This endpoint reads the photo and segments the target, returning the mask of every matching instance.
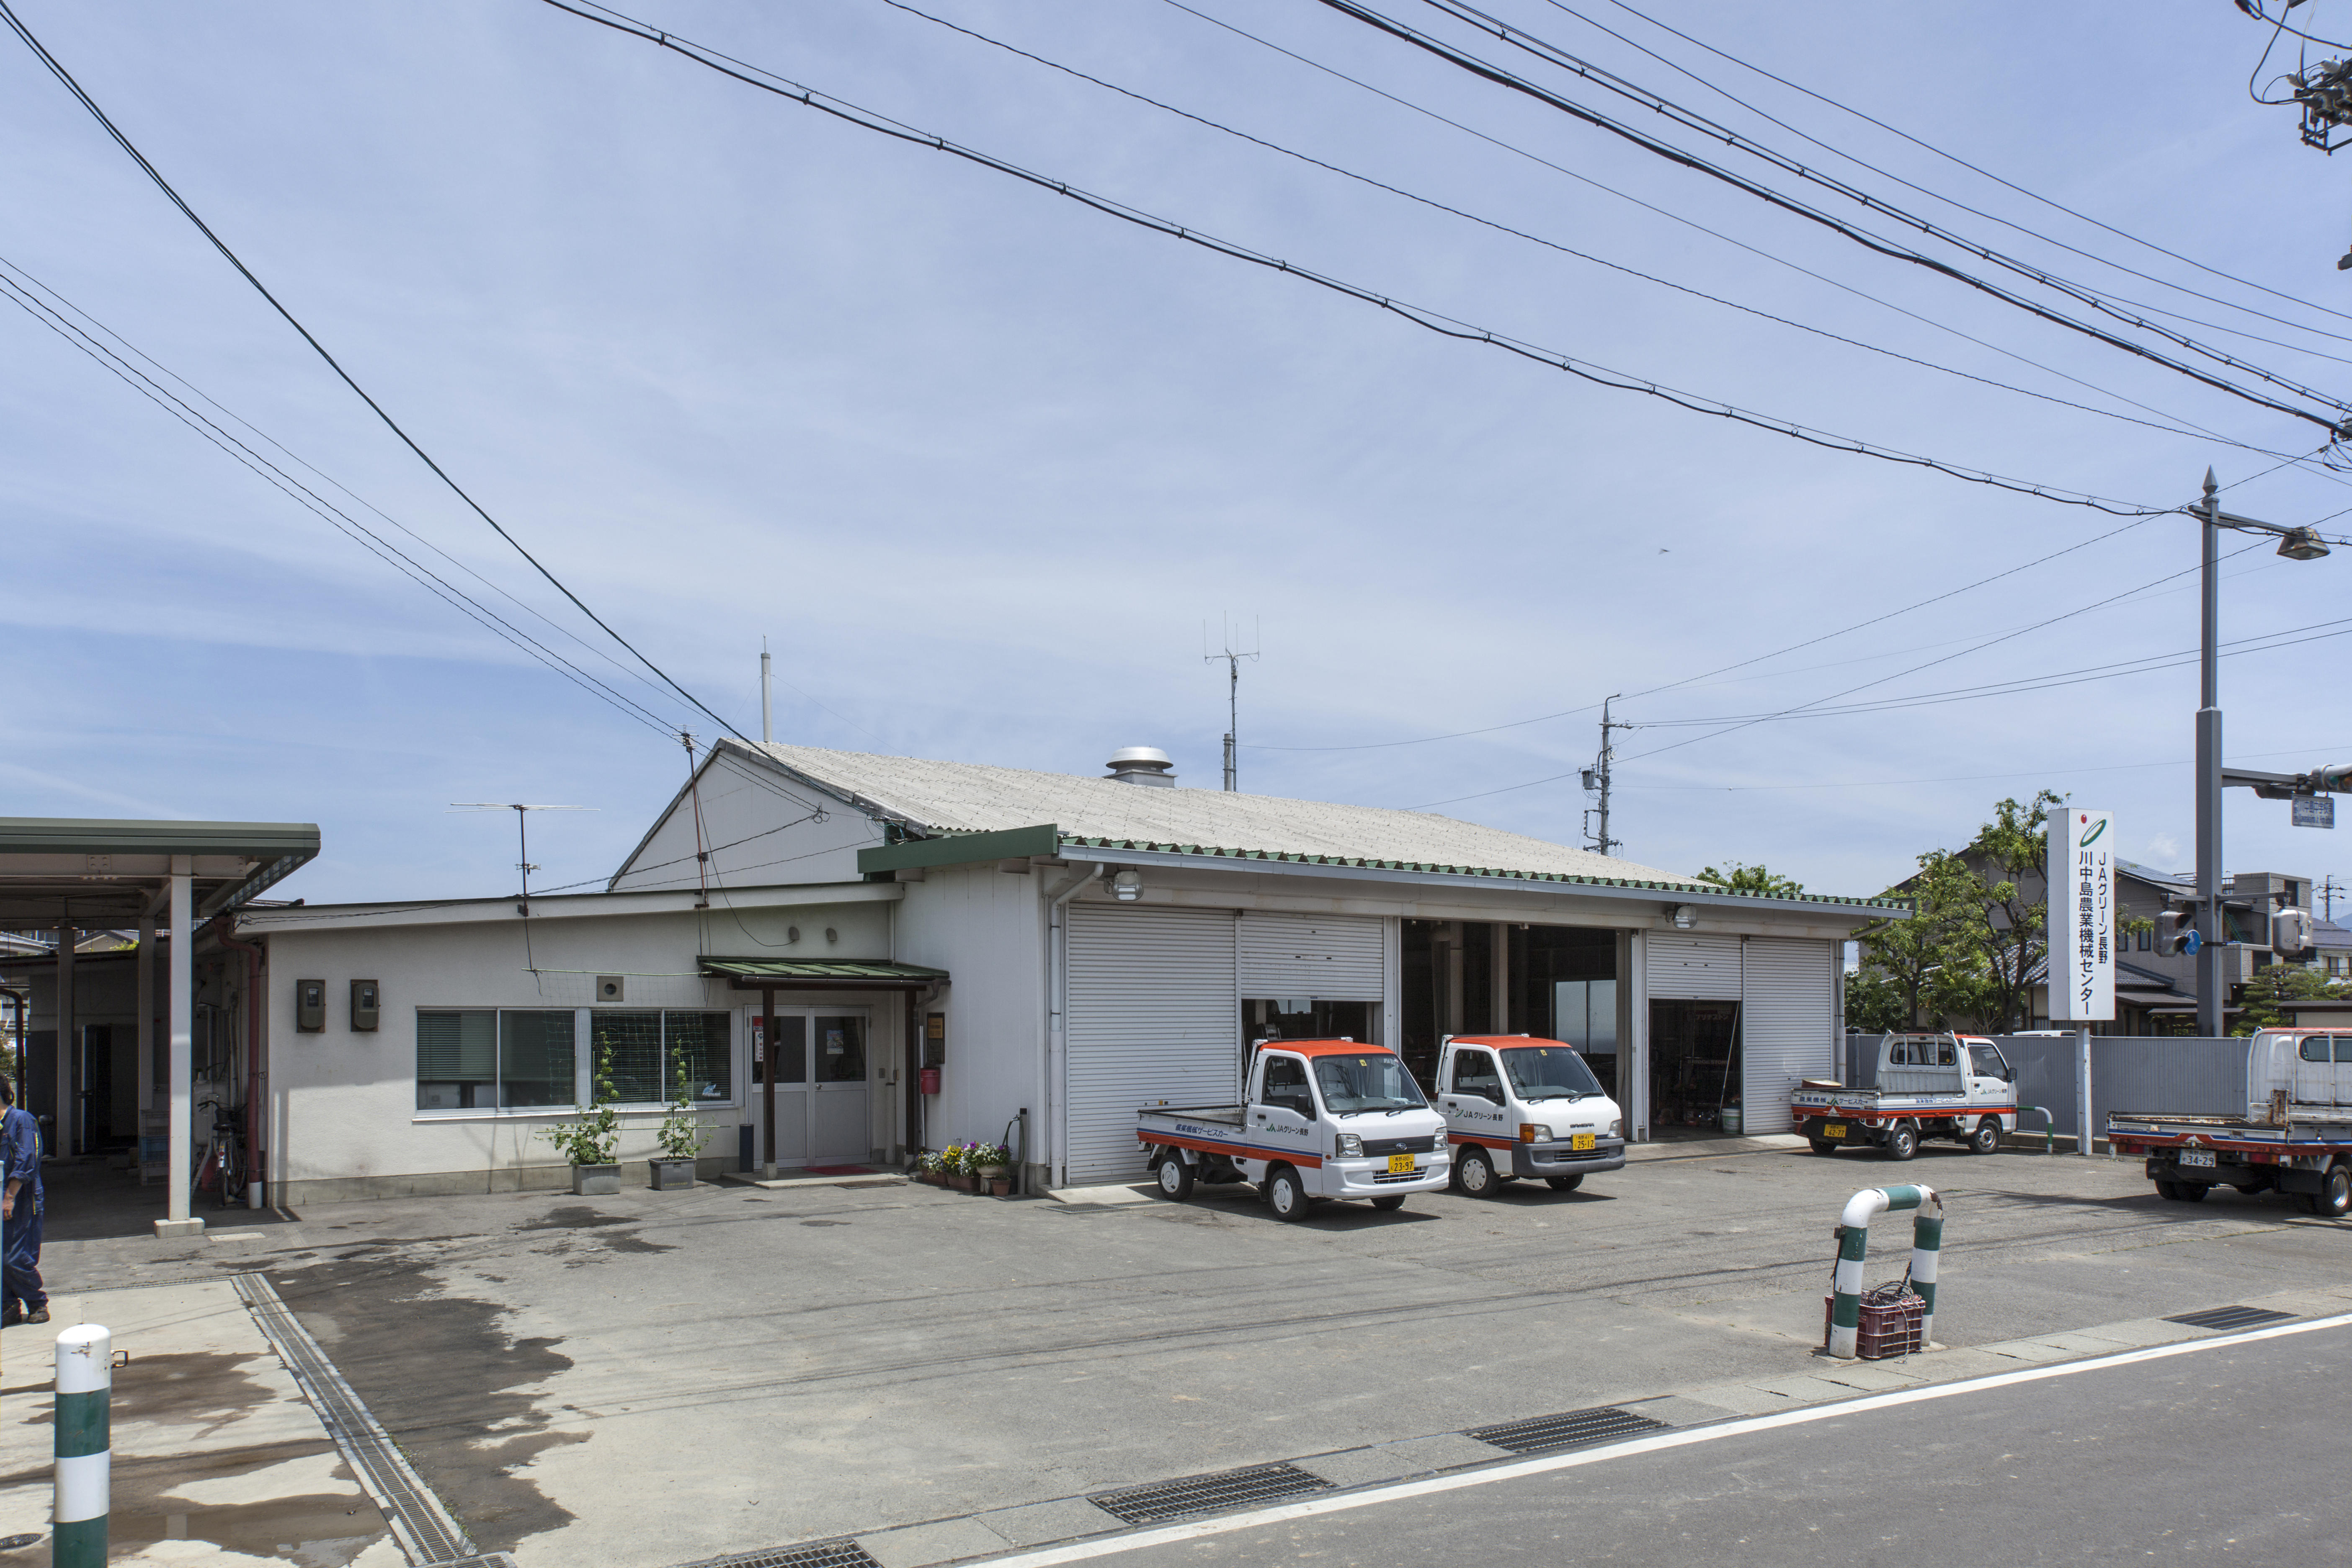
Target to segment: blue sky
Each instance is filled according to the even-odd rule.
[[[617,629],[740,728],[756,735],[761,638],[776,652],[780,739],[1087,773],[1119,744],[1163,745],[1188,783],[1215,783],[1225,672],[1202,661],[1203,626],[1237,616],[1264,648],[1242,677],[1244,788],[1450,813],[1576,842],[1599,702],[1766,656],[2081,542],[2087,548],[1877,625],[1625,703],[1616,828],[1631,858],[1672,868],[1761,860],[1828,891],[1871,893],[2037,784],[2117,810],[2127,855],[2188,864],[2194,667],[1887,713],[1763,722],[1716,736],[1671,721],[1781,710],[1862,684],[1892,697],[2030,678],[2194,647],[2193,576],[2061,616],[2195,564],[2196,528],[2179,516],[2132,522],[1830,450],[1605,389],[1113,220],[953,158],[847,126],[541,4],[152,6],[21,0],[18,12],[209,222],[447,469]],[[508,824],[447,803],[515,798],[587,805],[533,835],[543,883],[606,874],[684,775],[683,750],[461,617],[257,479],[18,309],[0,311],[0,465],[12,671],[0,773],[8,814],[316,819],[327,849],[289,892],[321,899],[496,891],[510,879]],[[646,20],[910,124],[1291,262],[1625,372],[1867,441],[2136,503],[2179,504],[2213,464],[2236,510],[2297,523],[2352,507],[2347,478],[2256,455],[1989,387],[1713,304],[1341,178],[982,44],[877,0],[761,5],[643,1]],[[929,0],[923,9],[1208,118],[1623,267],[1968,374],[2283,452],[2315,447],[2316,431],[1856,247],[1424,57],[1310,0],[1111,0],[1091,6]],[[1778,8],[1659,0],[1650,15],[2132,234],[2329,310],[2352,310],[2334,170],[2243,89],[2264,31],[2219,0],[2116,13],[2023,6]],[[612,648],[391,438],[11,38],[0,55],[0,255],[416,536],[401,541],[632,692],[667,725],[715,726],[600,661]],[[2074,219],[1675,39],[1607,0],[1575,6],[1794,126],[1989,217],[1839,165],[1874,190],[2100,289],[2281,342],[2182,329],[2322,390],[2345,384],[2352,321],[2217,279]],[[2352,753],[2343,639],[2224,661],[2231,758],[2284,771]],[[2352,552],[2298,566],[2260,546],[2230,563],[2225,637],[2337,619]],[[1810,159],[1832,160],[1545,0],[1507,0],[1511,20]],[[2327,874],[2337,843],[2234,791],[2231,865]],[[1211,16],[1674,215],[1664,216],[1213,25]],[[1431,743],[1382,745],[1566,711],[1571,716]]]

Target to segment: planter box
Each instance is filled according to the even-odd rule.
[[[594,1165],[572,1165],[572,1191],[575,1195],[616,1195],[620,1189],[620,1165],[614,1163]]]
[[[696,1162],[690,1158],[681,1159],[657,1159],[650,1162],[651,1184],[652,1190],[663,1191],[682,1190],[696,1185]]]
[[[969,1193],[976,1193],[978,1189],[978,1177],[971,1175],[955,1173],[948,1178],[950,1185],[955,1190]]]

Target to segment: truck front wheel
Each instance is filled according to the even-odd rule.
[[[1916,1155],[1920,1136],[1915,1123],[1905,1121],[1895,1123],[1888,1131],[1884,1146],[1886,1156],[1893,1161],[1909,1161]]]
[[[1403,1194],[1371,1198],[1370,1205],[1374,1209],[1383,1211],[1393,1211],[1401,1208],[1405,1201]]]
[[[1972,1154],[1988,1155],[1997,1152],[2000,1146],[2003,1129],[1998,1117],[1990,1116],[1983,1119],[1967,1141],[1968,1151]]]
[[[1156,1172],[1156,1188],[1160,1196],[1175,1201],[1183,1201],[1191,1195],[1194,1184],[1193,1173],[1179,1152],[1173,1149],[1163,1150]]]
[[[1269,1173],[1264,1186],[1265,1194],[1276,1217],[1283,1222],[1295,1222],[1305,1217],[1308,1209],[1308,1201],[1296,1172],[1286,1165],[1276,1165]]]
[[[1454,1171],[1455,1183],[1465,1195],[1483,1198],[1496,1195],[1499,1189],[1491,1159],[1481,1146],[1469,1145],[1456,1157]]]

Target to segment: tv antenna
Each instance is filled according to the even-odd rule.
[[[1633,723],[1612,720],[1610,705],[1622,694],[1614,694],[1604,700],[1601,733],[1601,747],[1594,764],[1580,771],[1583,789],[1598,796],[1597,807],[1588,808],[1584,815],[1584,832],[1591,837],[1594,816],[1598,816],[1599,835],[1584,847],[1606,857],[1623,843],[1610,837],[1611,795],[1613,747],[1610,734],[1615,730],[1632,730]]]
[[[527,815],[536,811],[592,811],[597,808],[576,805],[511,803],[451,803],[450,810],[457,811],[510,810],[516,814],[519,840],[519,869],[521,879],[521,890],[518,904],[518,913],[527,921],[530,915],[529,877],[531,871],[541,868],[528,861],[527,835]],[[527,923],[525,929],[527,959],[529,955],[530,941]]]
[[[1206,651],[1206,633],[1204,621],[1204,662],[1226,661],[1229,668],[1229,728],[1223,738],[1223,788],[1227,793],[1237,793],[1237,716],[1238,665],[1243,658],[1256,659],[1261,656],[1259,646],[1244,651],[1233,649],[1234,629],[1230,621],[1222,618],[1223,651],[1213,653]],[[1253,644],[1262,644],[1262,623],[1254,619]]]

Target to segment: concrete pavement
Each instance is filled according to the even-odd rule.
[[[1903,1370],[1827,1368],[1815,1355],[1836,1210],[1856,1187],[1917,1180],[1943,1188],[1951,1209],[1937,1338],[2016,1364],[2083,1352],[2058,1336],[2277,1293],[2352,1287],[2340,1229],[2273,1201],[2220,1194],[2195,1209],[2158,1201],[2132,1163],[1930,1150],[1906,1166],[1862,1156],[1685,1148],[1564,1194],[1510,1189],[1495,1200],[1420,1197],[1393,1215],[1347,1205],[1290,1227],[1237,1193],[1193,1203],[986,1200],[881,1178],[763,1192],[728,1187],[586,1201],[546,1194],[324,1206],[243,1243],[89,1239],[59,1250],[52,1269],[91,1282],[261,1268],[484,1549],[512,1546],[524,1565],[595,1559],[647,1568],[817,1539],[858,1536],[891,1568],[1118,1526],[1082,1499],[1108,1489],[1307,1456],[1342,1485],[1472,1461],[1465,1429],[1552,1412],[1639,1402],[1675,1424],[1843,1395]],[[1901,1226],[1881,1238],[1870,1278],[1900,1274]]]

